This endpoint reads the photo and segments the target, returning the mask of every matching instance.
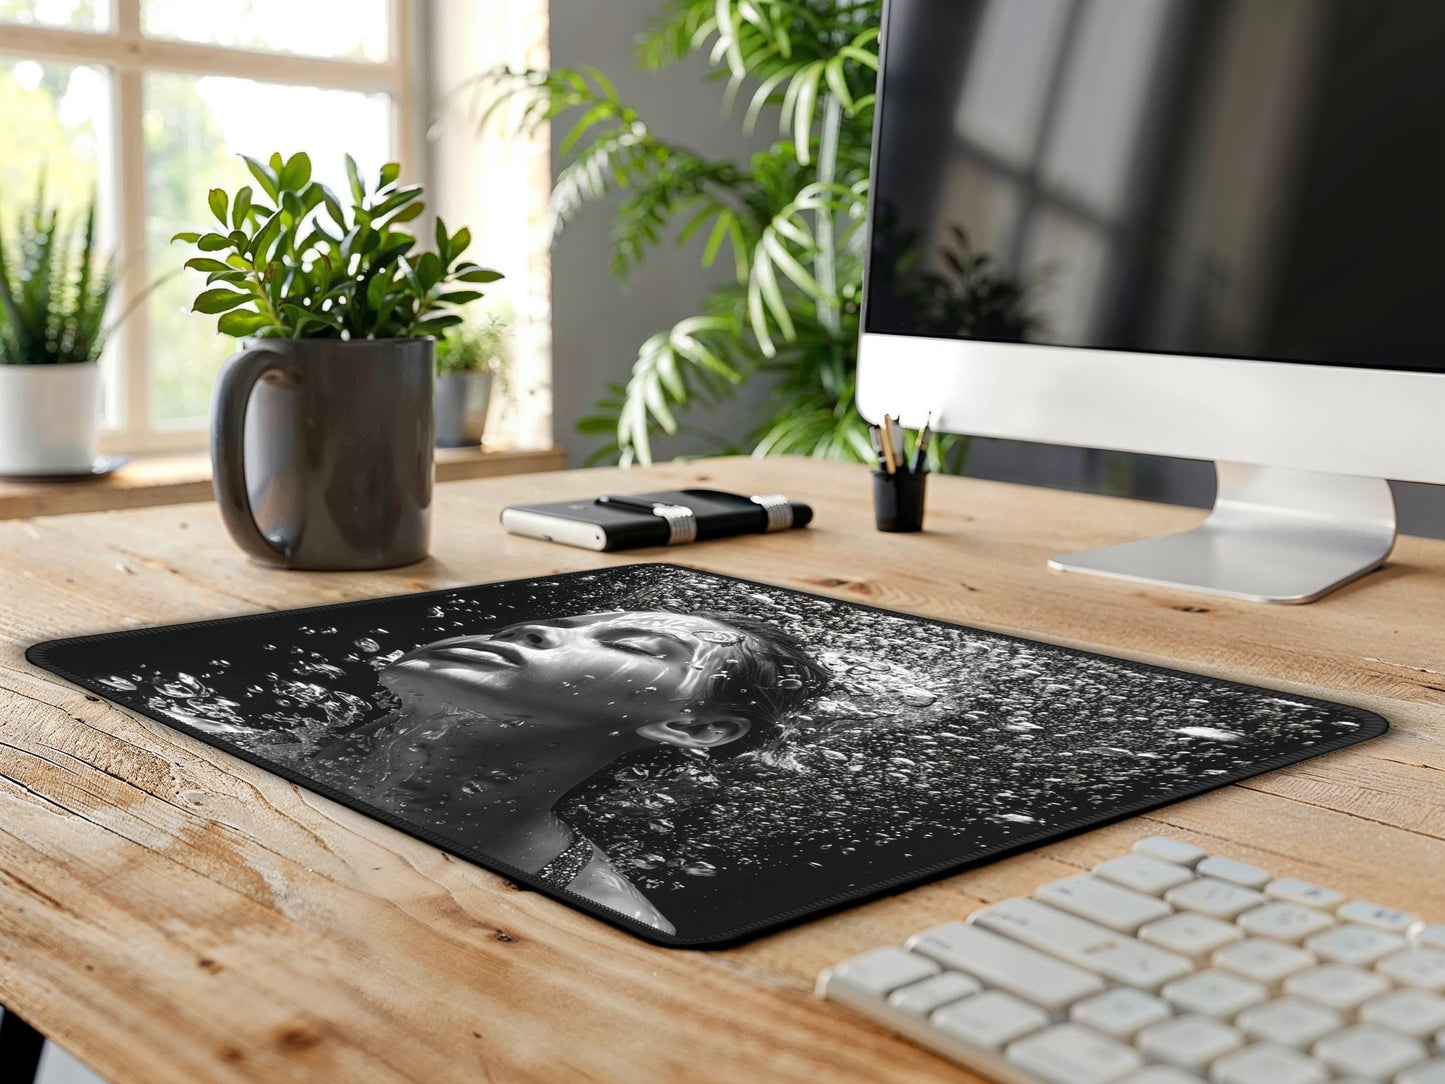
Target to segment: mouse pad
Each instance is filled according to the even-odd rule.
[[[29,659],[76,684],[654,942],[695,947],[725,944],[1176,801],[1385,733],[1387,722],[1363,710],[1068,649],[671,565],[638,565],[47,642],[29,649]]]

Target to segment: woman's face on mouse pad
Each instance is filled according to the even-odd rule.
[[[1252,775],[1381,732],[1380,720],[1355,710],[671,566],[637,565],[43,645],[35,659],[106,696],[244,756],[476,861],[649,936],[690,944],[716,943]]]
[[[403,700],[476,711],[482,715],[542,718],[563,728],[633,727],[705,710],[709,704],[708,689],[747,665],[749,653],[759,649],[754,636],[714,617],[654,611],[620,611],[514,624],[488,634],[453,637],[418,647],[389,665],[381,674],[382,683]]]

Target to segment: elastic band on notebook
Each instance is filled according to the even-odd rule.
[[[791,529],[793,525],[793,511],[791,503],[784,495],[775,493],[753,495],[749,499],[763,508],[767,514],[768,520],[765,532],[772,532]]]

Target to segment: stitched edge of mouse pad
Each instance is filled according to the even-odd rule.
[[[1107,825],[1385,734],[1390,726],[1381,715],[1356,707],[1030,639],[670,563],[660,562],[624,565],[299,608],[57,639],[30,646],[25,655],[30,662],[106,699],[492,871],[657,944],[674,947],[721,948],[816,917]],[[299,629],[306,617],[396,603],[420,605],[432,600],[541,585],[558,586],[583,578],[588,582],[656,575],[665,569],[733,586],[777,592],[832,615],[838,608],[851,614],[876,615],[873,620],[901,620],[922,629],[956,630],[969,640],[1071,660],[1095,660],[1126,673],[1164,675],[1197,685],[1202,690],[1232,691],[1318,710],[1357,729],[1227,772],[1183,778],[1177,787],[1141,800],[1053,820],[1034,830],[1020,825],[1009,839],[959,851],[904,873],[864,883],[704,936],[678,936],[543,878],[564,853],[537,874],[526,872],[416,822],[246,746],[201,729],[127,697],[95,675],[81,674],[58,654],[104,641],[131,640],[293,617]],[[855,726],[852,732],[868,737],[869,730]],[[899,733],[911,724],[889,724]]]

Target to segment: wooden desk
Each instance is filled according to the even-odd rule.
[[[295,574],[252,565],[225,538],[211,504],[0,523],[0,999],[116,1084],[203,1081],[745,1080],[848,1081],[968,1079],[967,1075],[810,994],[815,972],[837,959],[1087,867],[1145,835],[1164,831],[1214,850],[1445,921],[1445,543],[1404,538],[1390,567],[1310,607],[1260,607],[1047,572],[1047,555],[1190,525],[1200,512],[966,480],[932,479],[928,534],[890,537],[872,531],[863,469],[801,460],[736,460],[666,466],[646,473],[580,472],[450,483],[439,487],[434,557],[414,567],[378,574]],[[43,638],[637,561],[662,559],[1359,704],[1393,720],[1389,737],[723,952],[676,951],[649,945],[36,671],[22,660],[23,646]],[[779,490],[816,503],[816,526],[798,532],[607,557],[504,535],[495,520],[503,503],[700,482],[748,491]]]
[[[170,505],[212,499],[211,465],[209,456],[203,452],[172,455],[139,456],[112,474],[101,478],[59,482],[38,482],[0,478],[0,520],[47,515]],[[489,445],[485,447],[437,448],[435,458],[435,478],[440,482],[492,476],[561,470],[565,465],[568,451],[562,446],[528,449]]]

